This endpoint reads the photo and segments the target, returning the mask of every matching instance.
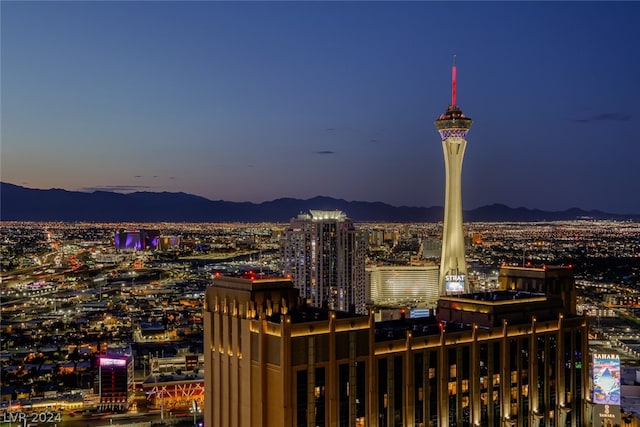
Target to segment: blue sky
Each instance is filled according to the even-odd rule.
[[[215,199],[259,202],[282,197],[310,198],[317,195],[411,206],[443,205],[444,163],[440,140],[433,123],[450,102],[450,66],[454,52],[458,58],[458,104],[473,121],[463,167],[463,203],[465,210],[493,203],[553,210],[575,207],[621,213],[640,213],[640,147],[634,130],[639,126],[640,2],[39,2],[1,2],[1,180],[34,188],[181,191]]]

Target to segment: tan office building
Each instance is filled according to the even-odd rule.
[[[444,297],[440,299],[436,317],[374,322],[374,314],[356,315],[304,306],[290,280],[276,279],[250,280],[220,277],[207,289],[205,307],[205,426],[375,426],[584,426],[590,415],[586,401],[589,390],[586,318],[574,315],[564,304],[562,295],[507,289],[489,293]]]

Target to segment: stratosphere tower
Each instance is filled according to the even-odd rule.
[[[457,71],[454,57],[452,71],[452,84],[451,103],[447,108],[446,112],[435,121],[435,125],[441,137],[445,163],[446,184],[445,190],[444,222],[440,268],[440,295],[447,295],[466,292],[468,291],[463,228],[463,219],[461,185],[462,166],[465,150],[467,144],[466,137],[473,121],[464,115],[456,102]]]

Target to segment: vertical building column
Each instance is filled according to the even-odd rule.
[[[589,356],[588,335],[588,318],[583,314],[583,321],[581,329],[582,370],[581,374],[582,378],[581,393],[580,399],[583,406],[582,415],[582,419],[577,421],[577,425],[588,425],[588,421],[592,419],[592,413],[593,405],[588,402],[592,399],[588,395],[592,385],[591,380],[589,375],[591,367],[591,360]]]
[[[461,346],[456,346],[456,381],[456,417],[457,423],[461,425],[463,424],[462,395],[462,374],[463,370],[462,367],[463,363],[462,356],[463,351]]]
[[[266,332],[267,326],[266,313],[261,310],[259,320],[260,324],[258,342],[258,358],[259,380],[260,388],[254,392],[258,393],[254,400],[256,407],[256,412],[252,411],[252,425],[258,427],[263,426],[267,419],[267,403],[266,401],[268,393],[267,376],[267,336]]]
[[[367,397],[368,401],[366,406],[368,409],[367,419],[371,426],[377,426],[379,421],[378,394],[378,376],[377,359],[375,356],[375,314],[372,308],[369,312],[369,325],[368,329],[369,337],[369,349],[366,369],[368,373],[368,390]]]
[[[403,420],[402,425],[411,426],[415,424],[415,374],[414,376],[415,369],[414,365],[415,359],[413,352],[411,350],[411,339],[412,335],[410,331],[407,330],[406,337],[403,366],[403,384],[404,382],[403,393],[404,397],[403,404]]]
[[[395,390],[394,386],[395,378],[394,374],[395,363],[393,355],[386,354],[384,357],[387,361],[387,395],[386,399],[383,399],[385,418],[386,422],[382,427],[393,427],[393,412],[395,400],[395,396],[394,394]]]
[[[339,378],[339,372],[337,364],[336,355],[335,315],[335,312],[330,310],[328,319],[329,325],[329,364],[325,381],[326,381],[327,389],[326,395],[328,400],[327,405],[327,412],[328,418],[327,422],[329,427],[337,427],[339,420],[339,392],[338,388]]]
[[[430,376],[429,372],[430,366],[430,360],[431,352],[425,349],[423,352],[423,365],[422,386],[423,390],[422,395],[422,402],[420,402],[423,407],[423,422],[425,426],[428,426],[430,422],[432,412],[437,411],[437,407],[433,409],[430,404],[430,399],[432,391],[430,385]]]
[[[222,317],[219,304],[216,300],[216,305],[214,313],[212,313],[213,335],[212,368],[207,375],[211,376],[213,380],[213,412],[212,416],[213,420],[213,426],[222,426],[221,414],[222,410],[220,395],[222,391],[221,378],[221,371],[220,367],[221,363],[221,354],[222,340],[221,336],[222,328]]]
[[[538,422],[539,403],[538,386],[539,379],[537,333],[536,328],[536,319],[534,315],[531,322],[530,346],[529,369],[529,418],[529,423],[531,426],[536,427]]]
[[[316,384],[315,373],[315,339],[314,335],[309,335],[307,339],[308,350],[307,351],[308,356],[307,367],[307,423],[308,427],[316,427],[316,405],[315,388]]]
[[[252,401],[252,396],[251,383],[252,379],[251,356],[251,338],[250,325],[252,320],[248,318],[248,313],[244,312],[239,320],[239,349],[240,353],[238,362],[239,368],[239,404],[240,412],[239,419],[241,427],[252,427],[251,421]],[[247,311],[250,308],[246,307]]]
[[[208,301],[205,301],[205,304],[203,312],[204,334],[204,369],[208,376],[212,378],[214,346],[215,346],[214,340],[213,319],[212,313],[210,311],[210,306]],[[205,401],[204,408],[204,423],[209,426],[214,426],[213,411],[214,402],[213,395],[214,397],[213,381],[204,381],[204,397]]]
[[[295,378],[291,364],[291,319],[289,315],[282,315],[280,329],[280,369],[283,392],[283,400],[284,411],[283,418],[285,426],[294,425],[294,401],[293,397],[296,389]]]
[[[552,335],[549,333],[545,333],[545,343],[544,352],[545,356],[544,363],[544,385],[545,383],[544,392],[544,406],[545,410],[543,419],[544,419],[545,426],[549,425],[550,417],[551,401],[550,397],[551,393],[550,380],[550,348],[549,337]]]
[[[494,386],[493,379],[496,372],[494,370],[494,359],[496,356],[494,350],[494,341],[488,341],[487,348],[487,361],[488,365],[487,368],[487,404],[488,426],[495,426],[494,396],[493,398]]]
[[[500,361],[501,371],[500,375],[501,403],[501,409],[502,425],[510,425],[505,421],[511,419],[510,385],[511,381],[510,376],[508,325],[507,321],[503,319],[503,333],[500,345]]]
[[[448,406],[449,400],[448,388],[449,372],[449,366],[448,353],[445,344],[446,342],[445,329],[442,327],[440,337],[440,344],[438,358],[437,378],[438,388],[438,398],[439,402],[438,413],[438,426],[445,426],[449,425],[449,410]]]
[[[222,311],[220,315],[221,324],[220,363],[220,393],[218,399],[221,400],[221,423],[225,426],[230,426],[232,421],[232,410],[231,406],[232,394],[232,388],[230,382],[230,377],[231,361],[232,357],[229,353],[231,349],[230,336],[230,325],[231,319],[229,311],[229,302],[226,298],[222,300]]]
[[[563,316],[560,312],[558,319],[558,330],[556,336],[556,347],[557,351],[556,358],[556,382],[556,407],[554,408],[558,426],[565,426],[566,423],[567,407],[565,387],[566,381],[571,379],[565,378],[564,372],[566,360],[565,359],[565,346],[563,330]]]
[[[230,408],[230,425],[235,426],[240,426],[240,398],[239,357],[240,353],[239,344],[239,322],[237,301],[233,300],[231,304],[229,318],[230,323],[229,354],[230,365],[229,366]]]
[[[349,380],[348,390],[349,406],[349,426],[355,426],[357,411],[357,387],[361,387],[361,385],[357,383],[357,372],[356,365],[357,361],[356,342],[356,332],[351,331],[349,334],[349,363],[348,367],[349,373],[348,372]]]
[[[523,368],[522,359],[522,340],[525,338],[518,337],[516,340],[516,350],[517,354],[516,359],[516,403],[518,422],[517,426],[524,426],[523,419],[528,415],[523,413],[522,403],[522,372]]]
[[[575,331],[573,327],[569,331],[570,336],[570,340],[569,347],[571,368],[570,372],[569,385],[569,390],[571,398],[568,405],[574,415],[572,417],[571,427],[577,427],[579,424],[579,420],[577,418],[578,413],[576,409],[576,400],[580,403],[582,402],[582,399],[576,399],[576,390],[577,376],[578,374],[576,366],[576,353],[575,355],[577,349],[575,345]]]
[[[469,393],[470,397],[470,422],[472,426],[479,425],[481,416],[480,407],[480,357],[478,337],[478,325],[474,323],[472,327],[472,341],[470,351],[470,372],[469,385],[470,389]]]

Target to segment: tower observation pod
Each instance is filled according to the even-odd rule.
[[[464,115],[456,103],[456,95],[457,73],[454,55],[454,60],[452,68],[452,86],[451,103],[447,108],[446,112],[435,121],[435,125],[441,137],[445,163],[446,184],[445,189],[444,221],[440,267],[440,294],[445,295],[468,292],[463,228],[461,183],[462,165],[467,142],[466,136],[472,124],[472,120]]]

